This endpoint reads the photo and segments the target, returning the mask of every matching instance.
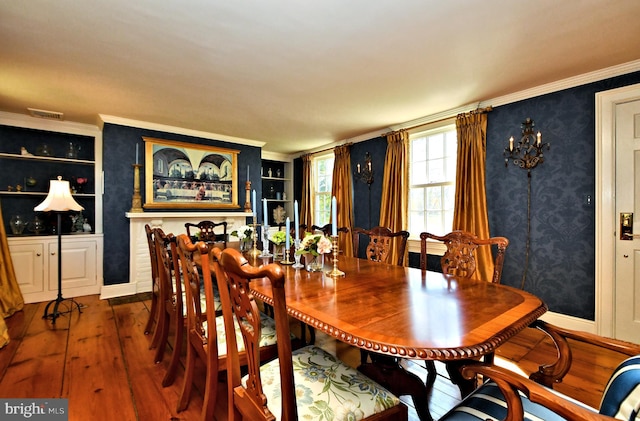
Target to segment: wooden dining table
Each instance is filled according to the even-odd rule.
[[[465,360],[493,353],[496,349],[547,311],[547,305],[537,297],[525,291],[504,285],[469,279],[452,277],[440,273],[370,261],[340,255],[337,267],[346,274],[341,277],[331,277],[325,273],[334,267],[331,259],[325,259],[325,272],[312,272],[283,265],[286,275],[285,289],[287,310],[289,315],[338,340],[389,358],[381,364],[366,364],[359,369],[397,394],[411,394],[421,419],[431,419],[428,410],[428,387],[415,375],[405,372],[397,362],[402,358],[445,361]],[[255,297],[268,304],[273,304],[270,282],[265,278],[252,281],[250,287]]]

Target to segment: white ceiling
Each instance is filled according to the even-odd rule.
[[[288,154],[316,148],[440,112],[631,61],[640,59],[640,0],[481,0],[199,0],[15,1],[0,1],[0,110],[25,114],[27,107],[63,112],[65,120],[97,125],[99,114],[265,142],[264,150]]]

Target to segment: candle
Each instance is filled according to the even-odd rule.
[[[295,236],[294,240],[300,239],[299,238],[299,219],[298,204],[297,200],[294,200],[294,222],[295,232]]]
[[[512,135],[509,140],[509,147],[510,151],[513,151],[513,145],[514,139]]]
[[[140,144],[136,143],[136,166],[139,162],[139,145]]]
[[[247,165],[247,176],[246,181],[249,181],[250,180],[250,176],[249,169],[250,167],[251,166]]]
[[[268,226],[268,220],[267,205],[267,201],[266,199],[262,199],[263,201],[263,224],[264,226]]]
[[[541,142],[541,134],[539,131],[537,134],[537,145],[540,146]]]
[[[256,207],[256,193],[255,188],[252,192],[252,209],[253,215],[256,219],[257,218]]]
[[[361,167],[359,163],[357,165],[357,172],[359,175],[361,171]]]
[[[285,221],[286,236],[285,237],[285,250],[289,250],[290,248],[290,219],[288,216]]]
[[[335,196],[332,199],[332,236],[337,236],[337,204]]]

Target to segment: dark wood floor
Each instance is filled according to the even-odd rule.
[[[188,409],[180,414],[175,411],[182,381],[182,370],[173,386],[164,388],[160,385],[169,355],[169,349],[163,364],[153,364],[153,351],[149,350],[150,337],[143,334],[143,329],[148,317],[150,301],[147,294],[119,299],[101,300],[96,296],[81,297],[76,300],[83,304],[83,313],[66,315],[58,319],[55,327],[41,318],[45,303],[25,305],[25,309],[6,320],[12,341],[0,351],[0,398],[69,398],[69,420],[139,420],[143,421],[172,420],[197,420],[203,400],[198,389],[194,392]],[[616,364],[623,357],[611,352],[603,352],[587,345],[577,345],[574,349],[574,365],[572,371],[556,389],[597,408],[605,383]],[[498,350],[496,362],[527,373],[535,370],[539,363],[552,361],[555,350],[541,333],[527,329]],[[443,366],[438,364],[439,375],[431,399],[430,408],[435,419],[460,400],[457,390],[446,378]],[[336,353],[342,359],[355,366],[359,357],[359,351],[319,334],[318,343]],[[421,362],[407,362],[408,368],[420,376],[426,376]],[[224,419],[226,413],[225,400],[221,397],[216,413],[217,419]],[[417,420],[414,409],[410,408],[411,420]]]

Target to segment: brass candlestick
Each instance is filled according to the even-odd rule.
[[[253,223],[251,225],[253,229],[252,235],[253,239],[253,246],[251,250],[248,253],[251,257],[255,259],[261,255],[262,251],[257,249],[257,229],[258,225],[256,221],[256,217],[254,215],[253,219]]]
[[[246,200],[244,206],[244,211],[247,212],[253,212],[250,197],[251,183],[248,179],[245,183],[246,196]]]
[[[338,262],[338,235],[332,236],[332,244],[333,264],[333,269],[326,272],[327,275],[333,277],[339,277],[346,276],[344,272],[339,270],[337,266]]]
[[[140,168],[143,166],[140,164],[132,164],[134,171],[134,192],[132,198],[132,206],[129,212],[144,212],[142,206],[142,201],[140,191]]]
[[[295,261],[291,261],[290,258],[290,248],[285,248],[284,254],[284,258],[279,263],[283,265],[293,265]]]

